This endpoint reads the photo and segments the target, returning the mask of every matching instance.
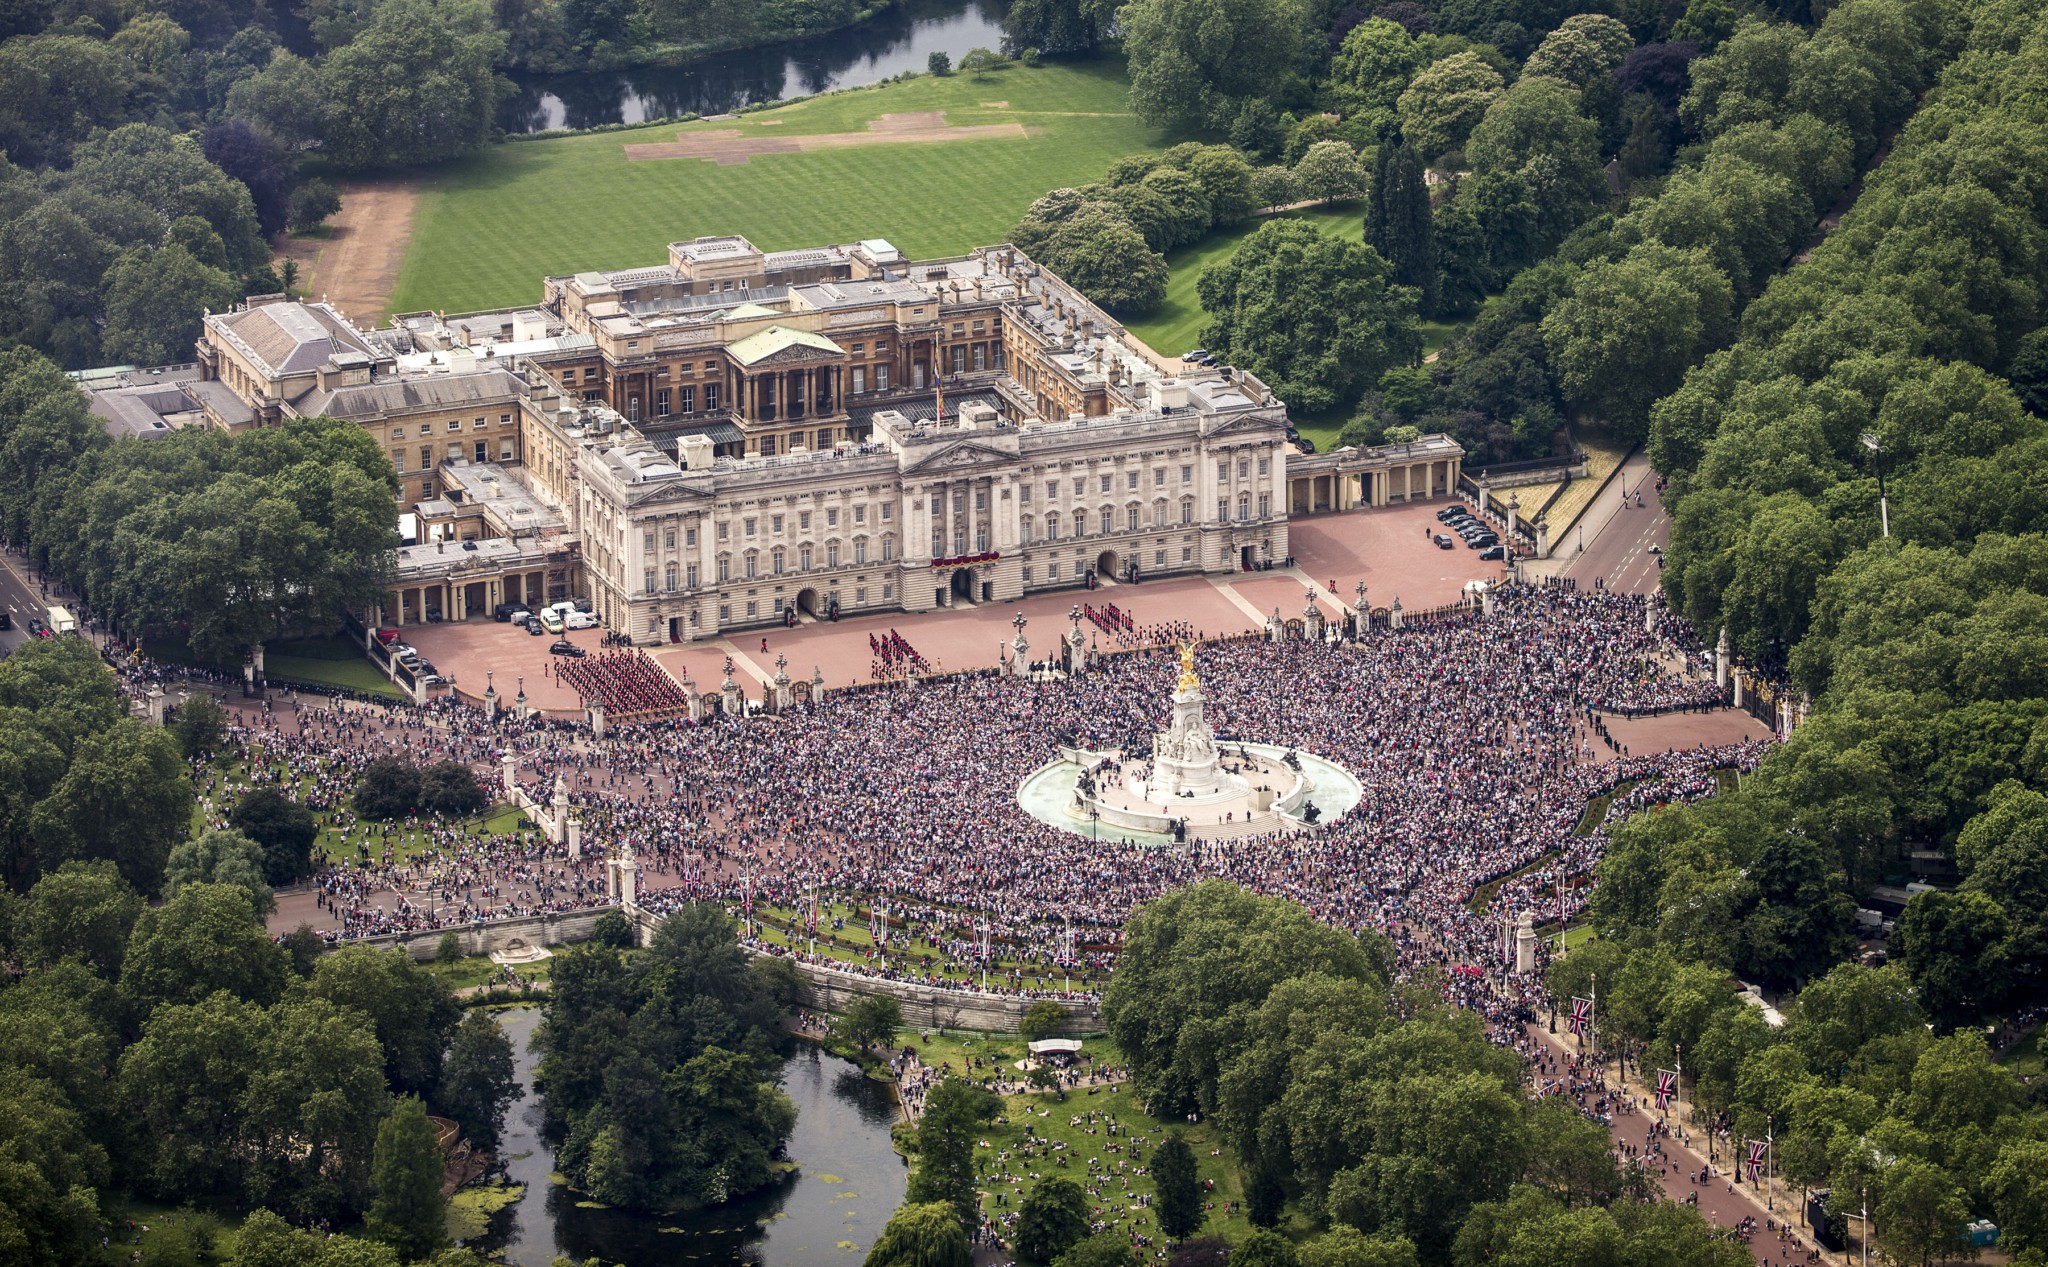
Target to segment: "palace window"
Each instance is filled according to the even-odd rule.
[[[677,397],[681,413],[694,412],[695,388],[691,386],[684,386],[677,389]],[[707,394],[713,393],[714,389],[707,387]]]
[[[671,562],[664,567],[664,590],[672,592],[677,589],[679,574],[678,566]]]
[[[644,592],[652,593],[655,588],[655,570],[650,567],[645,569],[643,573],[644,583]]]
[[[880,517],[883,522],[891,522],[893,519],[893,503],[886,501],[880,504]]]
[[[685,587],[692,590],[697,589],[699,580],[697,564],[689,564],[685,569]]]
[[[643,552],[652,553],[655,549],[655,533],[651,530],[643,532]]]
[[[1114,533],[1114,510],[1109,507],[1102,507],[1100,513],[1101,533],[1106,534]]]
[[[778,547],[771,552],[771,565],[773,574],[779,576],[785,572],[785,552],[782,548]]]
[[[1259,517],[1264,518],[1270,516],[1270,494],[1261,493],[1258,497],[1258,511]]]
[[[839,543],[835,541],[826,543],[826,564],[828,568],[837,568],[840,564],[840,556]]]
[[[704,409],[708,411],[714,411],[719,408],[720,386],[716,383],[707,383],[704,388]],[[683,406],[684,412],[691,412],[687,387],[684,391]]]
[[[1127,531],[1136,531],[1139,526],[1139,508],[1135,506],[1127,507]]]
[[[1184,464],[1180,469],[1180,481],[1184,484],[1188,483],[1192,481],[1192,466]]]
[[[867,538],[858,538],[853,544],[853,560],[856,565],[864,565],[867,561]]]
[[[1242,520],[1249,518],[1250,510],[1250,499],[1249,494],[1240,494],[1237,509],[1237,519]]]
[[[883,537],[882,557],[885,562],[892,561],[896,558],[895,541],[893,534]]]
[[[676,535],[674,527],[670,527],[665,530],[664,535],[664,545],[666,549],[671,550],[675,549],[676,545]]]
[[[757,575],[758,568],[757,553],[750,551],[744,555],[744,576],[748,579],[754,579]]]
[[[655,393],[655,413],[657,417],[667,417],[671,411],[671,390],[667,388],[658,388]]]
[[[808,542],[799,546],[799,570],[805,572],[811,571],[813,564],[813,558],[812,547]]]
[[[717,560],[718,580],[722,583],[728,582],[731,578],[731,561],[730,556],[722,555]]]
[[[1265,476],[1269,474],[1270,459],[1265,457],[1258,458],[1258,475]]]

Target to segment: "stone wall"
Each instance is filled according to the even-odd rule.
[[[607,906],[568,912],[500,920],[448,928],[362,937],[351,943],[377,947],[400,947],[416,960],[432,959],[444,934],[452,930],[459,936],[465,955],[480,955],[502,950],[534,946],[554,946],[586,939]]]
[[[965,989],[940,989],[915,983],[886,980],[805,963],[792,961],[805,986],[804,1005],[816,1011],[838,1013],[862,996],[894,997],[901,1005],[906,1026],[1014,1032],[1030,1005],[1038,1000]],[[1054,998],[1069,1014],[1068,1033],[1090,1033],[1102,1030],[1099,1005],[1092,1000],[1068,1002]],[[639,940],[644,944],[652,935],[660,917],[643,909],[634,914]]]
[[[837,1013],[862,996],[890,996],[900,1001],[906,1025],[1014,1032],[1033,1000],[966,989],[948,990],[913,983],[884,980],[798,962],[794,965],[806,986],[804,1005],[817,1011]],[[365,937],[353,944],[403,948],[414,960],[432,959],[445,932],[455,931],[467,956],[532,946],[554,946],[587,939],[596,921],[610,907],[596,907],[565,913],[492,921],[476,925]],[[1091,1033],[1102,1029],[1099,1007],[1094,1001],[1065,1002],[1055,999],[1069,1014],[1069,1033]],[[661,917],[640,909],[633,915],[642,944],[650,938]]]

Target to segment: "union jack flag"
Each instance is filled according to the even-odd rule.
[[[1590,999],[1575,997],[1572,1000],[1572,1012],[1569,1024],[1570,1032],[1583,1037],[1590,1029],[1592,1022],[1592,1003]]]
[[[1768,1142],[1752,1140],[1749,1144],[1748,1154],[1745,1166],[1748,1180],[1752,1183],[1757,1182],[1763,1175],[1768,1146]]]
[[[1671,1100],[1676,1096],[1678,1076],[1675,1071],[1659,1069],[1657,1073],[1656,1100],[1659,1110],[1666,1108]]]

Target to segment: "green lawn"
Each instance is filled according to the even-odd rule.
[[[1032,1188],[1031,1173],[1067,1178],[1087,1189],[1091,1183],[1088,1161],[1097,1160],[1101,1191],[1089,1197],[1092,1218],[1118,1221],[1119,1230],[1130,1231],[1129,1215],[1108,1211],[1108,1206],[1134,1207],[1137,1197],[1156,1191],[1149,1171],[1154,1148],[1165,1139],[1168,1126],[1143,1111],[1134,1092],[1124,1089],[1102,1093],[1070,1092],[1063,1102],[1048,1093],[1005,1097],[1006,1122],[984,1132],[990,1148],[975,1150],[986,1211],[999,1216],[1014,1213],[1024,1194]],[[1235,1243],[1252,1230],[1242,1208],[1241,1182],[1234,1154],[1224,1148],[1212,1124],[1177,1121],[1170,1125],[1182,1131],[1196,1157],[1201,1178],[1215,1180],[1215,1189],[1205,1198],[1215,1206],[1200,1234],[1223,1236]],[[1132,1142],[1141,1143],[1139,1168],[1149,1172],[1131,1177],[1128,1189],[1119,1181],[1135,1167],[1118,1172],[1119,1160],[1128,1162]],[[1155,1211],[1142,1211],[1143,1230],[1161,1244]],[[1024,1123],[1029,1122],[1038,1143],[1025,1153]],[[1293,1220],[1281,1230],[1297,1237],[1307,1229]],[[1115,1120],[1124,1130],[1112,1137],[1105,1128],[1107,1120]],[[1008,1204],[993,1206],[993,1193],[1004,1192]],[[1004,1180],[1005,1173],[1027,1180],[1015,1185]],[[1236,1213],[1224,1213],[1229,1202],[1240,1202]],[[1118,1145],[1120,1152],[1105,1152],[1104,1144]],[[997,1158],[1005,1149],[1011,1154],[1006,1164]],[[1063,1156],[1069,1163],[1063,1168],[1055,1163]]]
[[[371,664],[353,640],[338,633],[322,637],[276,642],[265,646],[265,676],[342,688],[396,700],[408,698]],[[212,664],[193,652],[182,640],[164,639],[147,641],[143,649],[147,658],[238,673],[237,667]]]
[[[764,904],[756,909],[759,938],[765,943],[788,946],[855,964],[864,963],[866,951],[874,945],[866,918],[850,902],[824,900],[818,936],[814,939],[804,929],[802,913]],[[1003,975],[1021,966],[1026,980],[1035,988],[1059,989],[1070,985],[1076,993],[1098,988],[1091,978],[1055,973],[1048,978],[1044,964],[1020,960],[1000,946],[989,974],[992,986]],[[921,944],[907,950],[925,971],[936,969],[944,979],[979,984],[980,970],[962,965],[947,965],[938,951]],[[893,964],[908,943],[898,940],[889,956]],[[829,925],[835,916],[845,921],[845,928],[835,931]],[[896,936],[901,938],[900,924]]]
[[[1170,273],[1165,302],[1152,314],[1126,323],[1126,327],[1163,356],[1174,357],[1200,345],[1200,332],[1207,323],[1207,314],[1202,310],[1195,290],[1202,270],[1229,257],[1242,240],[1270,218],[1263,218],[1206,236],[1202,241],[1168,254]],[[1285,214],[1315,224],[1320,231],[1354,241],[1363,240],[1363,206],[1356,203],[1345,203]]]
[[[393,312],[430,307],[453,311],[536,302],[545,275],[663,263],[667,243],[707,234],[741,233],[768,251],[882,236],[913,258],[952,255],[1003,239],[1031,202],[1049,189],[1098,179],[1117,156],[1159,146],[1161,138],[1129,113],[1124,69],[1113,61],[912,80],[829,95],[721,123],[672,125],[498,145],[427,177],[392,302]],[[697,159],[626,162],[622,145],[672,139],[678,131],[738,130],[768,137],[862,131],[881,114],[943,110],[949,127],[1019,122],[1031,131],[1027,138],[871,146],[754,157],[745,164],[725,166]]]

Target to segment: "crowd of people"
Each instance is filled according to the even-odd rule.
[[[1523,909],[1571,915],[1582,905],[1606,838],[1600,825],[1581,835],[1587,806],[1613,793],[1605,815],[1712,793],[1722,770],[1753,768],[1763,744],[1595,759],[1599,713],[1622,707],[1702,707],[1719,698],[1712,682],[1681,674],[1667,618],[1632,596],[1531,588],[1499,591],[1491,615],[1383,631],[1343,644],[1237,640],[1204,647],[1199,666],[1218,732],[1310,751],[1355,773],[1367,789],[1358,807],[1320,830],[1175,847],[1093,840],[1037,820],[1016,802],[1017,785],[1063,742],[1131,749],[1163,727],[1177,665],[1156,650],[1109,655],[1078,677],[1038,681],[975,672],[899,688],[829,694],[771,722],[714,717],[612,725],[602,740],[579,724],[498,718],[449,700],[418,709],[280,697],[241,712],[229,740],[257,755],[233,784],[207,773],[208,815],[224,819],[239,787],[275,781],[334,818],[321,884],[330,933],[355,936],[562,910],[603,901],[602,854],[630,841],[642,865],[641,904],[657,911],[699,898],[793,909],[804,892],[885,905],[894,932],[887,947],[832,955],[837,968],[936,985],[994,958],[989,988],[1026,994],[1096,988],[1114,964],[1117,931],[1136,904],[1212,874],[1300,902],[1328,923],[1389,932],[1410,965],[1498,962],[1501,919]],[[563,777],[583,828],[581,858],[531,830],[487,835],[444,824],[355,822],[345,800],[363,764],[396,750],[416,761],[468,761],[495,781],[503,753],[539,803]],[[622,699],[682,701],[679,689],[638,653],[604,654],[598,681],[637,682],[641,666],[663,683]],[[1472,909],[1474,891],[1497,881],[1488,904]]]

